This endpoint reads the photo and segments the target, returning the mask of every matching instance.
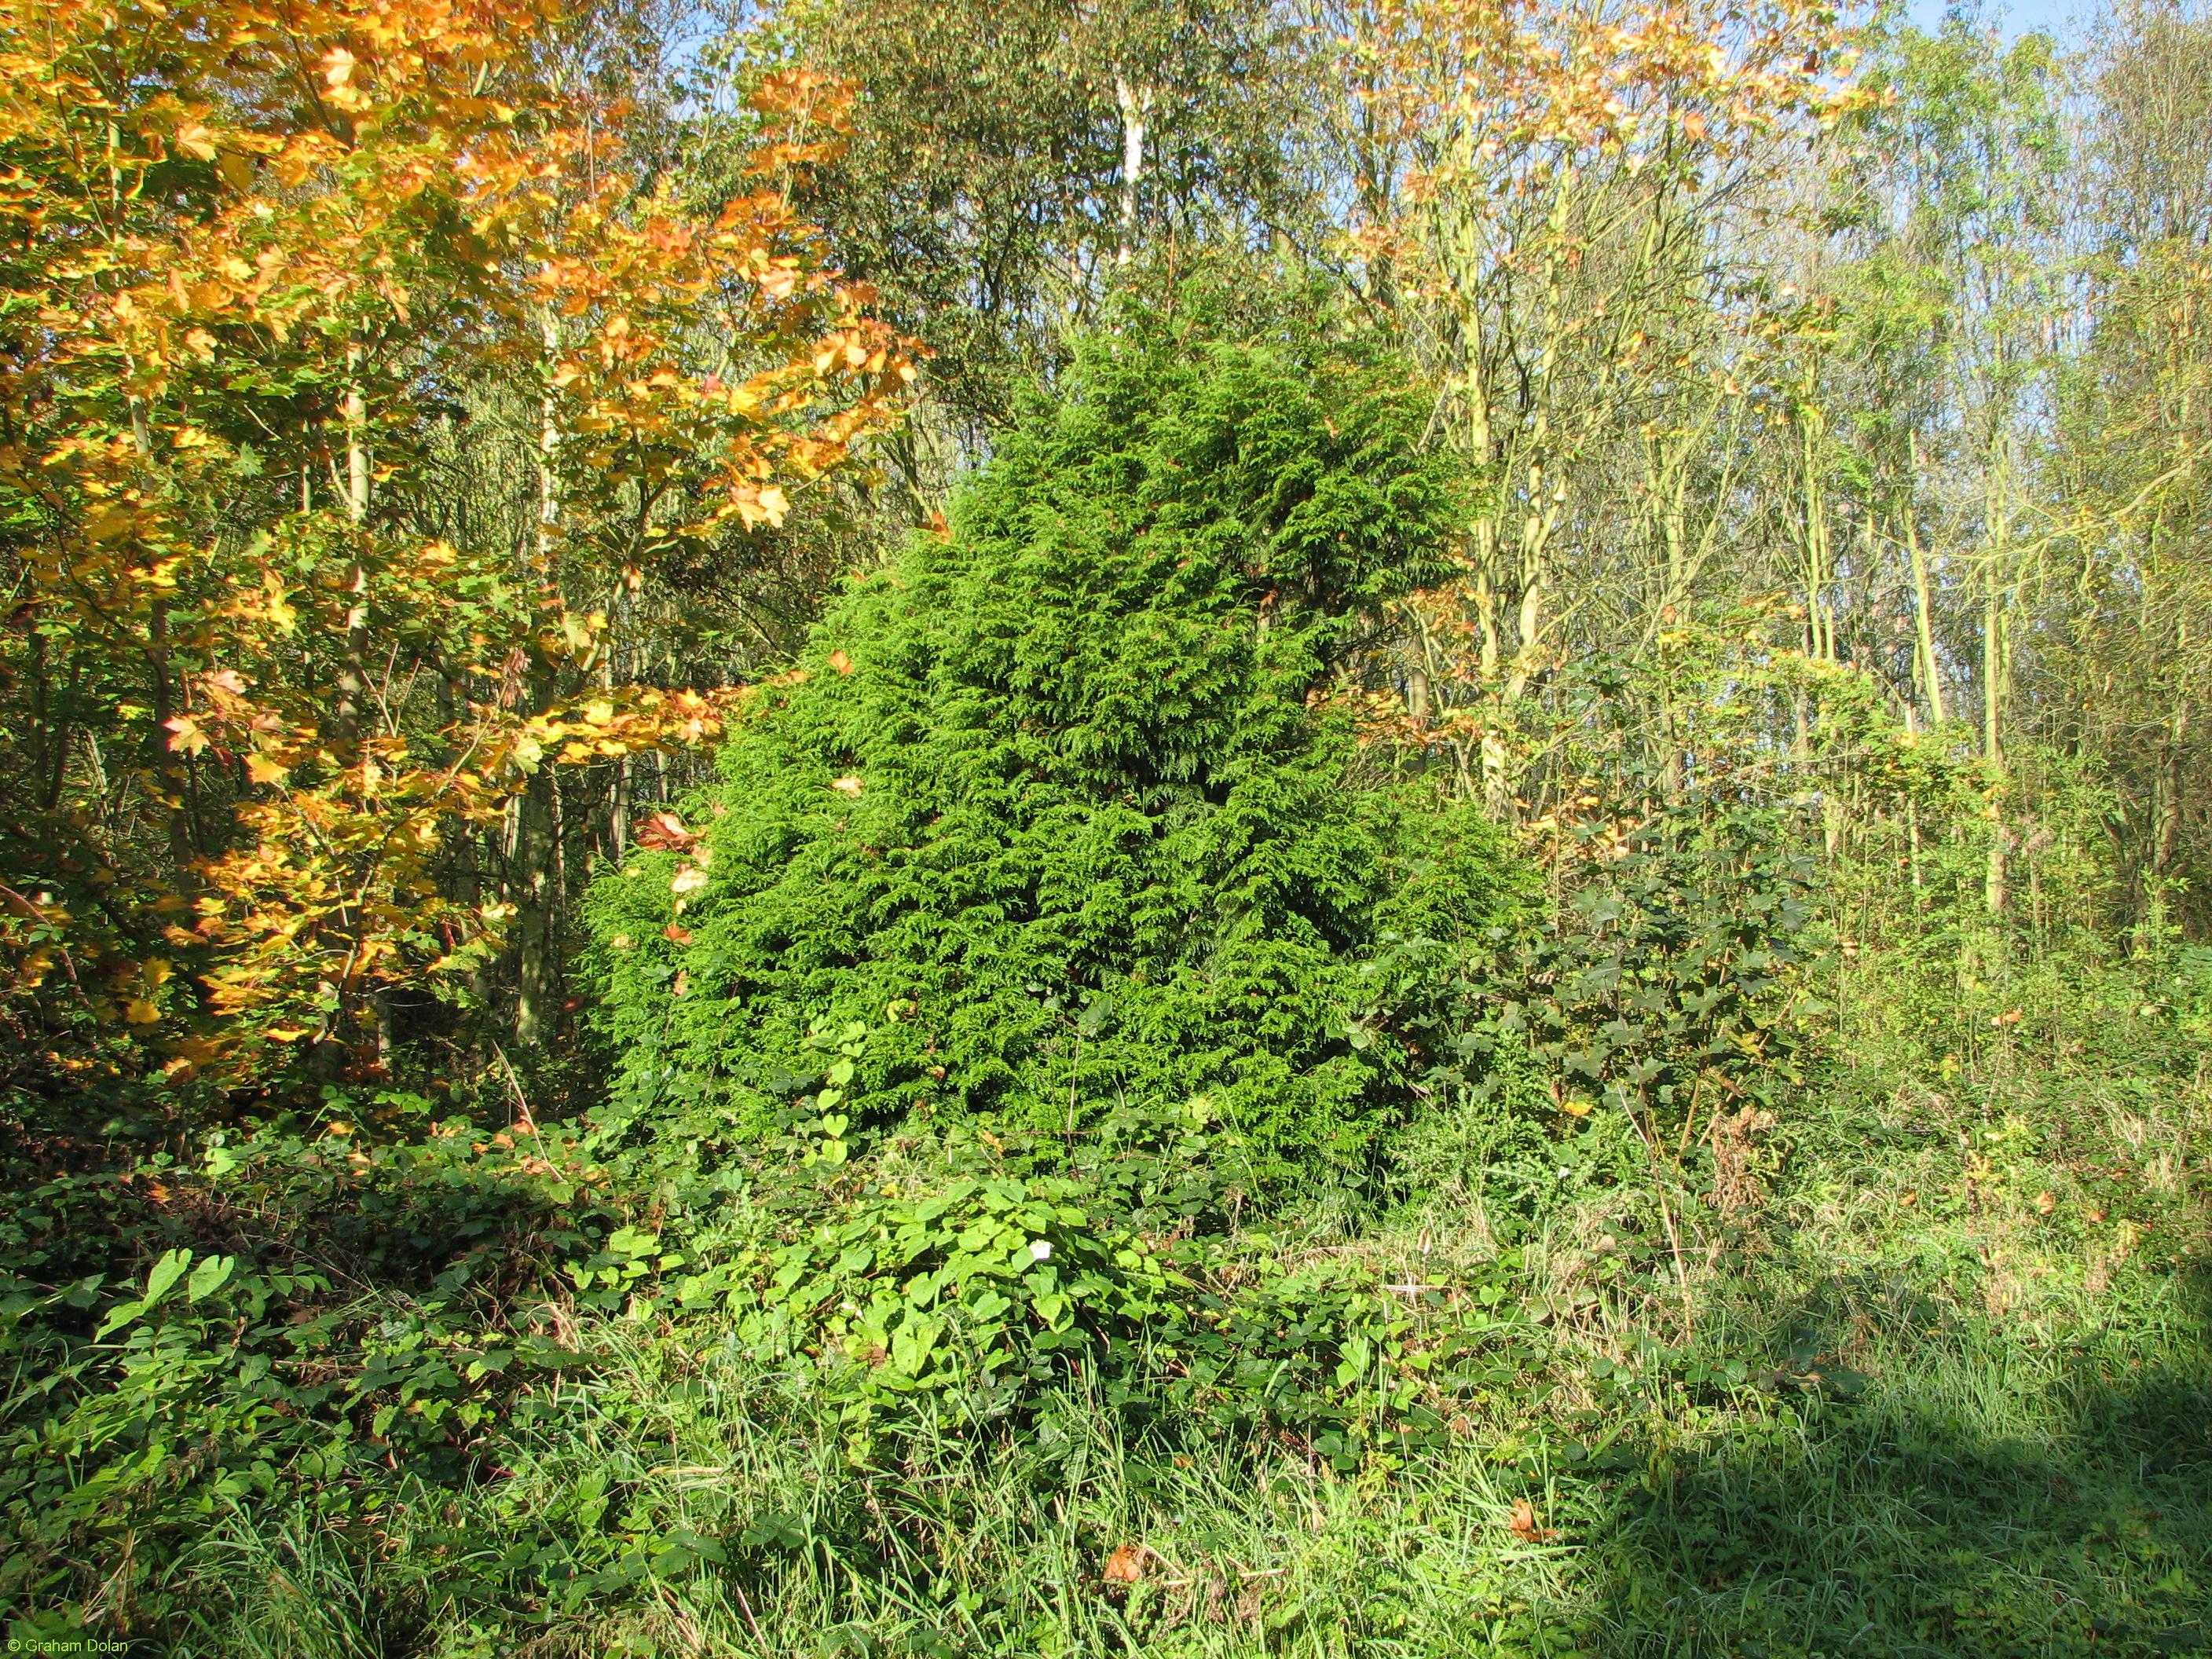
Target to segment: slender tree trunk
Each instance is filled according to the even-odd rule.
[[[1990,839],[1984,883],[1985,909],[1993,916],[2003,914],[2008,898],[2008,832],[2003,812],[2004,769],[2002,735],[2004,663],[2004,618],[1995,588],[1993,580],[1984,601],[1984,757],[1990,776]]]
[[[1134,84],[1126,76],[1117,73],[1115,78],[1115,98],[1122,130],[1122,144],[1119,237],[1115,258],[1117,264],[1127,264],[1137,245],[1139,219],[1140,188],[1146,165],[1146,122],[1155,99],[1152,88]]]
[[[2010,453],[2008,441],[2000,441],[1992,458],[1986,515],[1990,548],[1984,557],[1983,637],[1984,756],[1990,776],[1990,836],[1984,896],[1986,910],[1993,916],[2003,914],[2008,901],[2008,860],[2009,836],[2004,821],[2005,768],[2003,725],[2010,674],[2008,604],[2008,598]]]
[[[151,723],[147,746],[149,767],[160,788],[163,824],[173,873],[180,890],[189,894],[197,889],[197,842],[188,806],[189,787],[177,752],[171,747],[169,723],[175,713],[167,600],[156,599],[150,607],[148,630]]]
[[[1915,604],[1916,644],[1931,724],[1941,725],[1946,718],[1942,678],[1933,636],[1932,591],[1929,566],[1917,532],[1915,489],[1909,485],[1903,515]],[[1919,461],[1917,438],[1911,441],[1912,480],[1917,481]]]
[[[2187,725],[2186,704],[2176,708],[2170,723],[2161,769],[2160,808],[2152,862],[2153,873],[2162,878],[2168,875],[2177,863],[2182,829],[2185,792],[2184,757]]]
[[[553,1036],[556,999],[556,876],[561,836],[557,780],[549,762],[532,775],[517,804],[510,867],[509,900],[516,905],[517,986],[514,1030],[519,1051],[531,1054]],[[534,548],[540,576],[550,574],[561,501],[556,466],[558,433],[551,379],[558,362],[560,345],[557,319],[549,308],[539,317],[546,380],[541,396],[541,423],[538,459],[538,512]],[[554,690],[533,679],[527,690],[531,708],[544,708]]]
[[[345,362],[349,382],[342,404],[347,448],[347,509],[349,520],[358,526],[365,520],[369,502],[370,468],[365,400],[358,380],[363,351],[358,344],[349,345]]]
[[[551,793],[555,784],[550,766],[541,766],[520,799],[515,837],[512,900],[517,906],[518,984],[514,1031],[519,1048],[527,1054],[552,1037],[556,996],[552,880],[556,822]]]
[[[368,689],[368,575],[364,551],[357,543],[348,588],[354,599],[348,610],[343,659],[338,674],[335,721],[337,738],[349,753],[359,744],[364,731]],[[368,511],[370,468],[365,402],[358,380],[362,349],[356,344],[348,347],[346,362],[349,380],[341,406],[346,447],[345,507],[349,522],[357,529],[364,525]]]
[[[561,506],[556,463],[559,437],[552,379],[559,362],[560,341],[557,319],[549,307],[540,313],[540,326],[544,354],[545,384],[541,393],[541,425],[537,463],[538,477],[538,520],[535,548],[542,567],[550,562],[554,530],[557,524]]]
[[[1827,615],[1826,592],[1830,577],[1831,551],[1821,459],[1821,438],[1824,423],[1824,412],[1809,399],[1812,370],[1808,368],[1808,396],[1799,417],[1803,433],[1802,452],[1808,614],[1810,654],[1815,660],[1834,660],[1832,630]]]

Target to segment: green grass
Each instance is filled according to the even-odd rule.
[[[812,1371],[767,1368],[709,1317],[547,1310],[559,1342],[587,1359],[520,1389],[469,1462],[324,1483],[304,1455],[181,1522],[160,1477],[138,1483],[58,1594],[0,1608],[9,1634],[129,1633],[140,1650],[223,1659],[606,1656],[1297,1656],[1300,1659],[1462,1655],[2019,1659],[2212,1654],[2212,1086],[2173,1066],[2138,1074],[2026,1064],[1921,1075],[1892,1060],[1851,1072],[1729,1152],[1729,1181],[1632,1168],[1601,1124],[1530,1160],[1500,1141],[1413,1207],[1355,1228],[1339,1212],[1285,1249],[1364,1256],[1386,1284],[1492,1284],[1516,1214],[1512,1292],[1540,1322],[1450,1403],[1449,1432],[1425,1449],[1344,1471],[1282,1429],[1212,1430],[1116,1411],[1085,1372],[1053,1389],[1019,1425],[954,1427],[918,1408],[866,1465],[850,1458],[853,1401],[825,1397]],[[1429,1134],[1422,1158],[1448,1160],[1455,1130]],[[18,1367],[16,1421],[43,1382]],[[161,1515],[182,1551],[154,1547]],[[1117,1549],[1134,1580],[1108,1581]]]
[[[1126,1434],[1098,1399],[1064,1391],[1025,1435],[923,1434],[893,1468],[853,1468],[840,1429],[794,1378],[763,1373],[736,1353],[612,1320],[582,1336],[600,1363],[561,1390],[550,1415],[510,1437],[500,1470],[466,1492],[422,1489],[382,1512],[368,1550],[291,1517],[236,1513],[181,1568],[205,1613],[179,1654],[935,1654],[1790,1656],[2143,1656],[2212,1651],[2212,1366],[2206,1279],[2142,1244],[2139,1221],[2045,1217],[2033,1200],[2060,1171],[2027,1162],[1998,1171],[1952,1139],[1930,1149],[1885,1154],[1776,1201],[1735,1234],[1685,1216],[1688,1303],[1662,1297],[1667,1275],[1607,1279],[1600,1241],[1622,1220],[1622,1199],[1561,1222],[1530,1249],[1530,1293],[1564,1309],[1549,1375],[1485,1399],[1447,1451],[1346,1479],[1279,1439]],[[1450,1276],[1441,1216],[1363,1246]],[[1745,1377],[1686,1381],[1681,1353],[1736,1357]],[[1103,1581],[1110,1552],[1143,1547],[1134,1584]],[[553,1558],[600,1575],[564,1606]],[[2196,1214],[2185,1187],[2144,1237]],[[1535,1536],[1510,1526],[1518,1499],[1534,1511]],[[2179,1149],[2202,1125],[2161,1126]]]

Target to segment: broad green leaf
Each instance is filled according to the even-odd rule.
[[[150,1310],[186,1271],[192,1261],[194,1253],[189,1249],[176,1249],[167,1252],[156,1262],[149,1272],[146,1292],[143,1299],[144,1308]]]
[[[206,1256],[193,1270],[187,1284],[187,1301],[195,1303],[218,1289],[231,1278],[236,1265],[235,1256]]]

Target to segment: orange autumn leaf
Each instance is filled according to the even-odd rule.
[[[641,588],[707,543],[787,522],[814,483],[901,417],[915,349],[869,313],[868,291],[842,278],[787,191],[850,106],[851,89],[820,76],[774,76],[762,92],[764,162],[728,204],[701,214],[625,155],[593,108],[550,86],[540,72],[560,9],[545,0],[204,0],[112,9],[0,0],[0,129],[9,135],[0,298],[33,319],[6,366],[14,426],[0,459],[7,510],[42,527],[10,556],[10,591],[61,677],[114,690],[99,720],[149,736],[147,786],[115,813],[88,787],[59,801],[25,839],[70,851],[34,878],[68,890],[72,958],[131,963],[158,941],[193,993],[125,1004],[124,1020],[161,1036],[142,1060],[176,1081],[247,1082],[341,1050],[377,1065],[376,1006],[389,988],[494,960],[519,906],[482,902],[457,870],[550,787],[549,771],[714,739],[748,709],[745,690],[620,684],[608,620],[575,595]],[[523,580],[504,535],[421,539],[408,526],[449,417],[425,387],[521,378],[544,396],[547,482]],[[0,925],[1,994],[37,999],[52,972],[55,915]],[[642,482],[683,512],[652,555],[592,539]],[[71,745],[0,673],[0,765],[28,744]],[[638,842],[689,851],[691,835],[672,813],[648,818]],[[88,191],[76,157],[101,155],[100,188]],[[734,389],[720,379],[733,355],[751,377]],[[137,68],[115,73],[118,28]]]
[[[672,812],[659,811],[650,814],[635,830],[633,837],[638,846],[649,849],[683,850],[696,843],[696,836],[684,827],[678,817]]]
[[[1523,1543],[1533,1544],[1552,1541],[1559,1535],[1555,1530],[1540,1526],[1532,1501],[1525,1497],[1516,1499],[1506,1527],[1515,1538]]]

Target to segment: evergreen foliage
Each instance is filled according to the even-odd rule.
[[[1309,699],[1354,650],[1389,598],[1434,574],[1454,488],[1446,467],[1419,448],[1424,408],[1401,371],[1357,341],[1280,327],[1259,338],[1220,338],[1189,316],[1179,312],[1092,337],[958,503],[949,535],[921,537],[895,567],[856,581],[815,632],[803,671],[726,751],[696,854],[663,849],[599,884],[592,903],[606,974],[605,1032],[623,1057],[628,1110],[704,1109],[708,1138],[750,1139],[811,1070],[800,1052],[811,1029],[862,1023],[872,1030],[851,1099],[864,1124],[947,1111],[1072,1136],[1113,1105],[1144,1111],[1202,1098],[1266,1180],[1317,1156],[1342,1165],[1359,1158],[1421,1064],[1417,1030],[1436,1007],[1418,941],[1455,938],[1491,920],[1515,884],[1492,833],[1471,815],[1414,810],[1393,792],[1352,786],[1349,732]]]

